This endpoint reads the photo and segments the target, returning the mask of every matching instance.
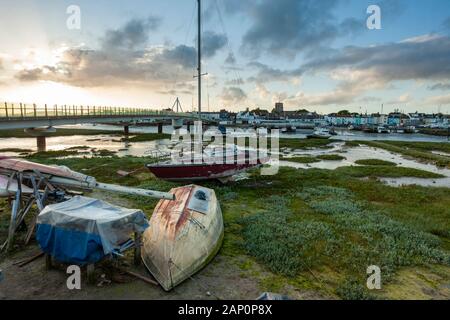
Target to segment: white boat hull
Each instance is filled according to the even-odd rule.
[[[143,237],[142,258],[147,268],[167,292],[203,268],[217,253],[221,246],[224,232],[222,213],[214,191],[206,188],[192,185],[170,190],[175,194],[176,201],[161,200],[156,207],[150,221],[150,226],[144,233]],[[200,190],[207,195],[206,200],[197,199]]]
[[[0,176],[0,197],[8,197],[16,194],[18,187],[17,180],[13,179],[8,185],[9,178],[5,176],[1,175]],[[30,194],[33,193],[33,189],[30,188],[22,184],[21,189],[22,193],[26,194]]]

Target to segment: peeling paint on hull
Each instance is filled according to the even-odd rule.
[[[150,227],[144,232],[143,239],[142,258],[147,268],[165,290],[169,291],[204,267],[216,254],[221,247],[224,230],[222,213],[215,194],[213,190],[193,185],[183,187],[170,190],[176,197],[176,201],[162,200],[157,205],[150,221]],[[207,190],[209,194],[207,213],[202,213],[188,208],[191,201],[198,190]]]

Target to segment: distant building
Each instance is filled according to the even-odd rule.
[[[409,123],[410,117],[407,115],[400,112],[393,112],[388,115],[388,123],[386,123],[390,126],[394,126],[397,127],[401,126],[405,126],[409,125]]]
[[[215,121],[219,121],[221,117],[221,113],[219,112],[202,112],[202,117],[209,120]]]
[[[279,114],[283,114],[284,112],[284,104],[281,102],[279,102],[275,104],[275,109],[274,111]]]

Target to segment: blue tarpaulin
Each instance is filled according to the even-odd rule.
[[[100,200],[77,196],[68,201],[47,206],[40,214],[37,221],[37,240],[42,250],[59,262],[81,265],[97,262],[108,255],[121,250],[121,245],[127,242],[135,231],[141,233],[148,227],[148,222],[142,210],[128,209],[112,205]]]

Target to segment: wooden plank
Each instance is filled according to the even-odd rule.
[[[141,233],[137,232],[135,232],[134,237],[135,246],[134,249],[134,264],[135,266],[139,266],[141,263],[141,251],[142,241],[142,237]]]
[[[137,278],[147,283],[157,286],[159,286],[159,284],[155,281],[149,278],[144,276],[137,273],[132,272],[132,271],[120,269],[120,271],[121,271],[127,274]]]
[[[18,186],[15,198],[13,202],[13,207],[12,207],[10,223],[9,230],[6,247],[6,251],[9,251],[13,245],[16,226],[16,219],[18,212],[20,208],[21,198],[21,186],[22,180],[19,175],[18,180],[17,178]]]
[[[25,245],[28,245],[34,232],[34,230],[36,226],[37,218],[38,215],[36,213],[33,218],[25,239]]]
[[[29,258],[24,260],[17,263],[18,267],[21,268],[30,263],[45,255],[44,251],[39,253]]]

